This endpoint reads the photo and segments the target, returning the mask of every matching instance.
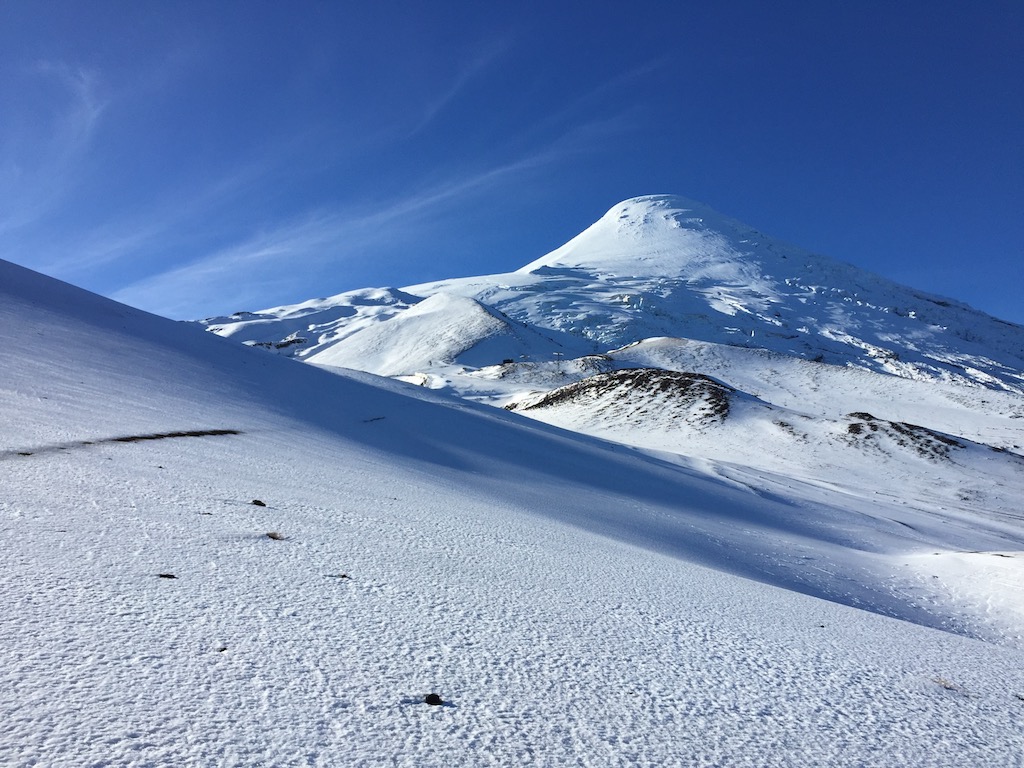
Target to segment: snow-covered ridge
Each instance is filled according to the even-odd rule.
[[[534,330],[518,326],[496,310],[487,307],[472,298],[441,292],[420,301],[390,321],[369,326],[360,333],[322,343],[303,356],[313,364],[361,369],[388,376],[407,375],[457,363],[478,367],[502,360],[553,349],[556,345]]]

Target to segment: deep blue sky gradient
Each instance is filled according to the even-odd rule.
[[[928,291],[953,296],[1005,319],[1024,322],[1024,4],[1020,0],[852,2],[525,2],[58,2],[7,0],[0,4],[0,256],[158,313],[191,318],[280,304],[352,289],[516,269],[568,240],[620,200],[641,194],[670,193],[693,197],[766,233]]]

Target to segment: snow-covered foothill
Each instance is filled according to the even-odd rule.
[[[470,298],[443,293],[438,293],[423,300],[390,322],[376,324],[320,350],[315,350],[305,358],[309,363],[366,370],[385,376],[408,375],[437,366],[459,365],[478,368],[495,360],[518,359],[525,354],[545,350],[550,354],[558,346],[542,334],[514,323]]]

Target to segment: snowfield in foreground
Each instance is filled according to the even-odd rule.
[[[869,552],[854,548],[838,512],[750,489],[714,472],[550,427],[508,413],[361,374],[336,375],[212,337],[195,327],[155,318],[0,262],[0,403],[5,417],[0,449],[4,665],[0,666],[0,764],[22,766],[149,765],[707,765],[1021,765],[1024,752],[1024,651],[933,583],[899,575],[904,563],[930,556],[890,527],[879,528]],[[987,550],[1013,535],[984,529],[977,534]],[[992,561],[1019,565],[1020,552],[1006,549]],[[422,702],[432,691],[445,699],[441,707]],[[948,569],[972,567],[964,554]]]

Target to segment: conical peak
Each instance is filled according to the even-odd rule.
[[[739,244],[764,237],[744,224],[724,216],[705,204],[674,195],[648,195],[628,199],[616,204],[596,222],[563,246],[525,266],[519,272],[532,272],[541,267],[591,267],[615,274],[644,274],[663,277],[676,276],[696,262],[705,264],[711,261],[734,260],[747,250]]]
[[[712,231],[731,237],[764,237],[763,235],[742,222],[722,214],[707,204],[681,196],[662,194],[635,197],[622,201],[611,208],[598,223],[615,223],[622,229],[635,231],[645,229],[654,231],[661,228]]]
[[[703,203],[680,196],[663,194],[633,197],[622,201],[610,208],[603,218],[626,216],[640,216],[652,214],[691,214],[699,216],[705,213],[715,213],[710,207]]]

